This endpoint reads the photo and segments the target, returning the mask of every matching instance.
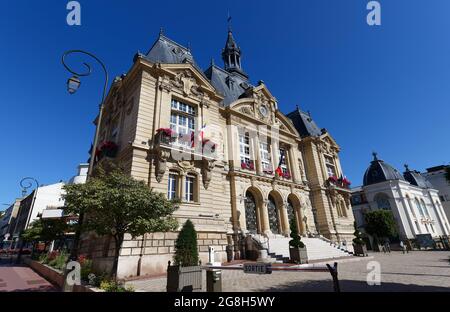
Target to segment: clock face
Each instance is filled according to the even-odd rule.
[[[265,117],[267,116],[268,112],[268,110],[266,106],[265,105],[261,105],[259,109],[260,113]]]

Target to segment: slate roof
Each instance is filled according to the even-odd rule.
[[[187,48],[168,38],[161,33],[158,38],[148,52],[144,56],[144,58],[153,63],[174,64],[192,63],[201,73],[202,71],[196,63],[190,49]]]
[[[206,76],[219,93],[224,96],[223,105],[228,106],[233,102],[244,96],[245,90],[252,87],[247,79],[237,73],[229,72],[213,64],[204,72]]]
[[[406,170],[403,175],[406,180],[413,185],[423,188],[433,188],[433,185],[423,177],[420,173],[420,172],[413,170],[409,170],[408,166],[405,165],[406,169]]]
[[[322,135],[322,131],[311,117],[310,114],[301,111],[297,106],[296,110],[286,115],[287,117],[291,119],[295,127],[299,133],[301,137],[315,136],[316,137]]]
[[[391,180],[401,180],[405,181],[405,179],[401,173],[396,169],[392,166],[382,160],[378,159],[375,153],[374,158],[364,175],[363,184],[365,186]]]

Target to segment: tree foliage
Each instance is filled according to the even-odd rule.
[[[298,229],[295,218],[291,218],[290,223],[290,231],[291,229],[290,237],[293,238],[289,241],[289,245],[295,248],[304,248],[305,246],[303,242],[302,243],[301,238],[299,234]]]
[[[199,264],[199,257],[197,243],[197,233],[195,229],[194,225],[191,220],[187,220],[178,235],[175,245],[175,250],[176,248],[174,259],[175,265],[179,265],[183,267],[191,266],[195,266]]]
[[[21,236],[22,240],[26,242],[35,242],[42,241],[46,243],[59,239],[63,238],[65,234],[70,228],[66,221],[60,217],[56,219],[38,219],[31,223],[29,228],[24,231]]]
[[[368,233],[379,238],[386,238],[395,236],[397,233],[397,228],[395,220],[393,215],[391,211],[385,210],[375,210],[365,214],[366,227],[365,228],[367,233]]]
[[[125,234],[129,233],[133,238],[152,232],[163,232],[175,230],[178,226],[177,221],[170,216],[178,208],[177,202],[167,200],[163,194],[155,192],[142,181],[136,180],[123,172],[119,167],[108,164],[109,168],[105,170],[102,166],[98,168],[97,173],[84,184],[65,185],[65,193],[66,212],[85,216],[82,221],[82,231],[93,231],[99,235],[111,235],[115,242],[115,260],[111,274],[116,275],[119,255]]]

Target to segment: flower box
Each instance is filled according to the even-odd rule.
[[[157,129],[157,141],[160,143],[166,144],[170,144],[176,141],[178,135],[175,131],[170,128],[161,128]]]
[[[251,162],[246,163],[248,162],[241,162],[241,169],[249,170],[254,171],[255,169],[253,161],[249,161]]]

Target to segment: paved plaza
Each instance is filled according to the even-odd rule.
[[[355,258],[339,261],[338,269],[341,291],[345,292],[352,291],[372,292],[383,291],[389,292],[396,291],[421,291],[425,292],[442,291],[450,291],[450,252],[432,251],[415,251],[405,255],[400,252],[393,252],[389,254],[379,253],[371,254],[369,258]],[[283,292],[303,292],[312,291],[329,292],[333,291],[331,274],[323,272],[274,272],[270,275],[261,275],[245,274],[241,271],[229,270],[223,270],[223,291],[238,292],[248,291],[255,292],[266,292],[270,291]],[[137,291],[147,291],[152,292],[165,291],[166,283],[166,278],[155,278],[127,282],[135,287]],[[373,261],[379,262],[381,271],[381,285],[368,286],[367,281],[367,275],[374,269],[367,266]]]
[[[20,265],[16,265],[11,262],[10,258],[0,258],[0,292],[50,292],[56,291],[56,288],[51,284],[33,271],[32,269],[26,266]]]

